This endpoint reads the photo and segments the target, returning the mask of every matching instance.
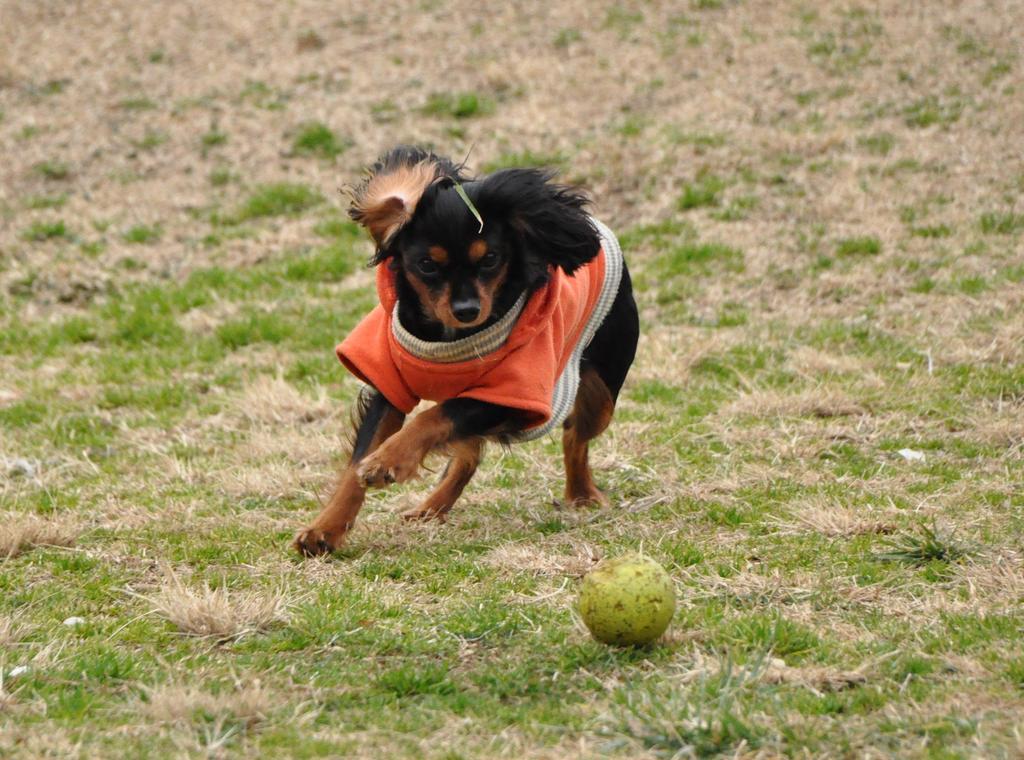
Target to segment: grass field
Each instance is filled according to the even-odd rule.
[[[0,14],[0,757],[690,757],[1017,757],[1024,753],[1024,303],[1024,5],[1014,0],[832,3],[707,0],[488,4],[434,0],[374,8],[358,2],[2,2]],[[426,144],[484,171],[507,165],[552,165],[593,192],[596,213],[619,233],[635,280],[644,336],[614,422],[593,451],[598,481],[613,499],[607,510],[563,510],[559,442],[493,449],[446,526],[404,524],[396,513],[424,495],[426,482],[373,495],[345,549],[331,560],[299,560],[288,543],[318,510],[344,457],[348,407],[358,390],[331,350],[374,302],[367,241],[348,220],[339,193],[378,152],[401,140]],[[573,611],[581,576],[601,558],[641,549],[671,571],[680,605],[667,638],[648,649],[616,650],[592,642]]]

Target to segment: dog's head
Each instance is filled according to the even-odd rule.
[[[397,148],[384,156],[373,168],[370,179],[356,192],[351,216],[366,227],[378,246],[372,264],[385,263],[395,271],[400,300],[416,299],[418,310],[402,312],[441,328],[446,333],[479,329],[503,315],[523,292],[530,292],[546,283],[551,266],[570,274],[597,255],[600,243],[596,230],[584,210],[587,200],[579,191],[553,182],[553,173],[536,169],[507,169],[479,179],[466,179],[453,163],[418,149]]]

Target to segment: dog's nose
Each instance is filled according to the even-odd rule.
[[[457,320],[463,323],[470,323],[477,319],[480,313],[480,304],[478,300],[474,299],[457,300],[452,303],[452,311]]]

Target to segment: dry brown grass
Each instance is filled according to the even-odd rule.
[[[824,376],[833,375],[849,376],[868,386],[877,388],[883,386],[884,382],[871,368],[870,364],[860,357],[833,354],[810,346],[801,346],[792,351],[787,361],[788,366],[808,379],[819,380]]]
[[[967,590],[968,598],[972,600],[988,600],[997,605],[1001,603],[1008,607],[1024,602],[1024,559],[1019,552],[1008,552],[1002,555],[968,562],[956,568],[954,578]]]
[[[305,472],[290,461],[264,460],[262,466],[254,462],[238,463],[225,470],[214,474],[219,486],[227,495],[238,498],[259,496],[273,498],[301,493],[312,495],[311,486],[322,481],[323,477],[321,472],[313,473]]]
[[[842,391],[826,388],[817,388],[794,394],[771,390],[750,390],[722,409],[720,413],[724,417],[737,416],[748,416],[764,418],[781,417],[808,417],[828,418],[860,415],[866,412],[865,408]]]
[[[768,657],[762,661],[753,663],[748,672],[755,682],[770,684],[791,684],[801,686],[817,692],[840,691],[865,684],[870,674],[879,664],[879,660],[872,661],[853,671],[846,671],[836,668],[817,666],[790,666],[782,658]],[[673,668],[671,679],[682,684],[691,684],[698,680],[720,673],[725,665],[722,658],[695,648],[685,660]]]
[[[265,720],[278,703],[273,692],[258,681],[253,681],[226,692],[212,693],[197,686],[174,684],[164,685],[146,690],[145,699],[140,708],[141,713],[150,720],[161,723],[180,724],[190,724],[196,721],[206,722],[212,719],[229,719],[249,729]]]
[[[339,412],[339,405],[327,398],[325,390],[321,387],[317,389],[316,397],[312,399],[301,393],[295,386],[283,379],[280,375],[272,376],[260,375],[246,386],[236,403],[239,414],[252,423],[281,427],[314,422]]]
[[[988,410],[969,421],[970,426],[964,435],[975,440],[1009,449],[1020,449],[1024,444],[1024,405],[1018,405],[1014,407],[998,405],[996,409]]]
[[[861,686],[869,681],[862,668],[851,672],[829,667],[821,666],[794,667],[787,665],[783,659],[772,658],[760,675],[760,681],[769,684],[793,684],[802,686],[816,692],[834,692]]]
[[[682,578],[689,578],[694,587],[686,592],[679,601],[680,605],[691,606],[711,598],[727,598],[738,599],[763,605],[797,605],[811,598],[820,587],[819,579],[806,574],[789,573],[784,576],[777,571],[770,574],[743,571],[725,578],[687,570],[679,573]]]
[[[200,589],[194,590],[186,587],[178,575],[168,569],[165,582],[157,593],[145,597],[153,612],[165,618],[185,634],[222,640],[236,639],[265,629],[276,623],[287,621],[292,601],[285,590],[262,591],[258,590],[232,591],[222,587],[212,589],[207,580]]]
[[[568,554],[549,551],[532,543],[502,545],[490,550],[481,560],[485,563],[506,573],[526,573],[551,576],[583,577],[600,559],[600,553],[595,547],[584,544],[574,547]]]
[[[718,333],[711,333],[688,326],[652,324],[641,336],[638,351],[643,358],[630,375],[637,380],[658,380],[671,384],[684,383],[696,365],[708,357],[728,349],[740,341],[741,336]]]
[[[37,547],[68,547],[74,544],[81,531],[75,519],[66,517],[45,519],[23,514],[0,515],[0,559],[9,559]]]
[[[837,538],[847,538],[860,535],[887,534],[894,532],[897,526],[892,513],[888,510],[856,509],[828,503],[821,500],[812,500],[795,503],[791,508],[793,516],[798,525],[794,527],[790,521],[778,521],[780,532],[798,531],[811,531],[825,536]]]
[[[18,642],[22,634],[22,627],[11,618],[7,616],[0,616],[0,647],[5,648],[11,647]]]
[[[15,696],[12,692],[8,683],[9,679],[5,674],[5,663],[0,659],[0,713],[4,713],[14,707],[17,701]],[[0,640],[0,646],[4,645]]]

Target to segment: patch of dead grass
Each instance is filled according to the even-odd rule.
[[[802,686],[816,692],[835,692],[863,685],[868,680],[863,669],[847,671],[825,666],[811,666],[795,667],[787,665],[783,659],[772,658],[760,676],[761,682],[769,684],[792,684]]]
[[[5,678],[4,670],[0,662],[0,714],[9,711],[16,703],[16,697],[8,688]]]
[[[954,567],[954,577],[967,588],[969,596],[973,599],[986,598],[1005,602],[1008,606],[1018,604],[1024,600],[1024,563],[1019,556],[1011,555],[988,560],[970,560]]]
[[[53,546],[58,547],[67,547],[72,546],[80,533],[79,525],[69,518],[42,519],[32,515],[14,514],[0,515],[0,559],[9,559],[37,547]]]
[[[862,535],[892,534],[897,528],[895,522],[888,517],[888,513],[879,514],[867,509],[859,511],[848,507],[822,503],[818,501],[812,501],[793,504],[792,514],[798,525],[793,527],[790,523],[781,523],[779,532],[784,533],[814,532],[828,537],[839,538],[847,538]]]
[[[483,556],[482,562],[487,565],[507,574],[515,574],[526,573],[545,576],[562,576],[581,577],[594,567],[601,557],[601,553],[596,547],[580,542],[572,547],[569,554],[559,554],[531,544],[520,543],[498,546]]]
[[[686,383],[693,368],[708,357],[725,352],[741,341],[741,337],[720,333],[709,333],[690,327],[678,325],[660,324],[643,333],[638,348],[638,362],[631,370],[631,381],[657,380],[672,386],[681,386]]]
[[[288,621],[291,603],[284,590],[262,591],[258,590],[232,591],[222,587],[211,589],[207,581],[199,590],[189,589],[173,571],[168,570],[162,588],[155,594],[144,598],[151,604],[151,611],[165,618],[185,634],[222,640],[231,640],[264,630],[276,623]]]
[[[0,617],[0,648],[6,649],[12,647],[20,641],[24,634],[24,628],[7,615]]]
[[[845,355],[835,355],[810,346],[800,346],[790,353],[787,364],[790,369],[810,379],[819,379],[824,375],[851,375],[870,386],[880,388],[883,384],[882,379],[872,371],[863,358]]]
[[[788,665],[783,659],[772,657],[753,665],[747,675],[756,682],[773,685],[790,684],[805,687],[817,693],[838,691],[862,685],[868,681],[868,672],[878,664],[874,661],[866,663],[858,669],[850,671],[824,666],[807,666],[797,667]],[[685,684],[692,683],[702,678],[717,675],[724,667],[722,659],[695,649],[690,664],[680,668],[673,677]]]
[[[254,424],[288,425],[312,422],[329,416],[338,411],[339,405],[328,398],[323,388],[318,388],[317,396],[311,399],[304,395],[295,387],[280,376],[261,375],[246,387],[236,401],[236,408],[245,419]]]
[[[1013,407],[1005,407],[1000,410],[994,410],[990,415],[980,416],[971,421],[971,428],[965,433],[971,438],[992,445],[1009,448],[1018,448],[1024,446],[1024,405]]]
[[[191,309],[178,319],[179,324],[187,331],[201,335],[213,333],[221,324],[235,317],[240,310],[238,304],[228,301],[220,301],[211,306]]]
[[[307,479],[302,478],[303,473],[292,464],[287,462],[266,461],[261,465],[250,465],[228,469],[217,475],[217,486],[229,496],[236,498],[252,497],[275,498],[292,495],[305,490],[304,486],[310,485]]]
[[[807,574],[790,574],[784,577],[778,570],[768,575],[744,570],[727,577],[718,576],[688,569],[680,572],[682,577],[689,579],[686,592],[680,595],[680,604],[688,606],[709,598],[731,597],[760,605],[784,604],[791,605],[803,602],[815,595],[818,584],[815,578]]]
[[[721,410],[720,415],[725,417],[748,416],[763,418],[782,417],[806,417],[829,418],[860,415],[866,413],[865,408],[840,390],[820,387],[790,394],[774,390],[749,390]]]
[[[145,700],[141,706],[141,713],[154,722],[172,724],[190,724],[197,721],[208,722],[212,719],[230,720],[248,729],[266,720],[276,704],[272,691],[263,686],[257,679],[251,683],[240,686],[233,691],[213,693],[198,687],[175,684],[164,685],[146,690]]]
[[[950,336],[937,334],[937,341],[944,347],[940,355],[942,362],[974,364],[979,362],[1006,366],[1024,361],[1024,297],[1020,297],[1018,289],[1016,298],[1007,298],[998,305],[989,304],[985,314],[990,315],[994,323],[990,329],[982,330],[975,329],[963,330],[962,334]],[[980,310],[975,307],[961,309],[960,313],[954,315],[954,326],[963,320],[962,314]],[[939,328],[933,328],[937,333]]]

